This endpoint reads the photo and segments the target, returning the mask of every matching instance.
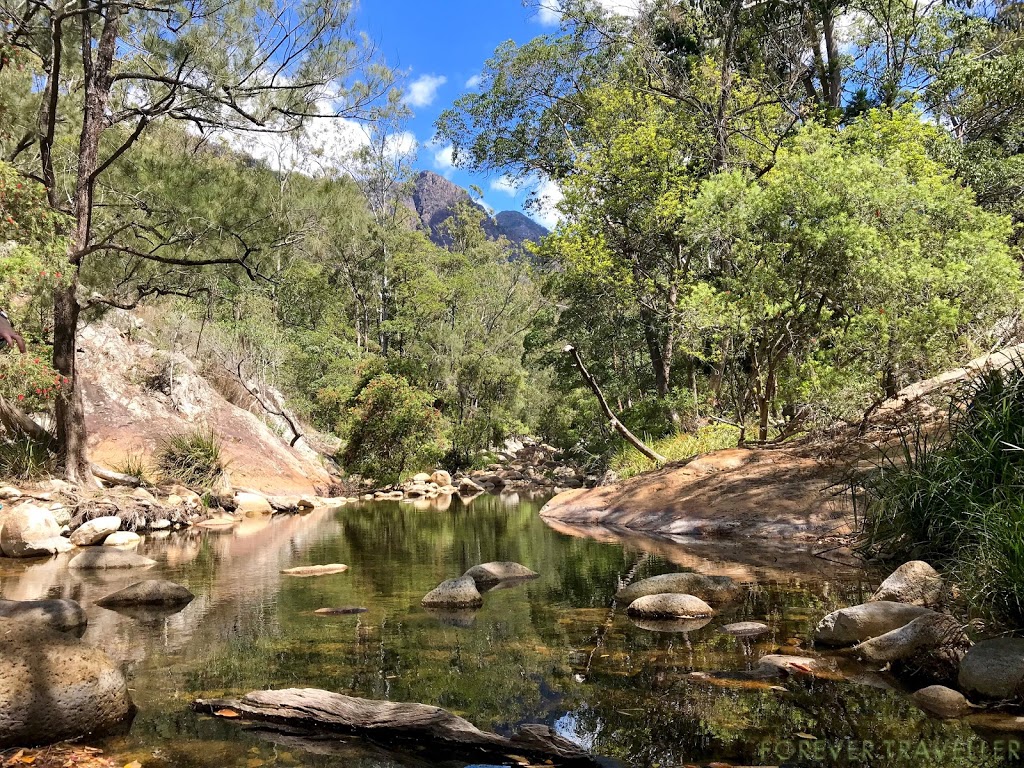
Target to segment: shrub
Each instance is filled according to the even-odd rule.
[[[349,410],[349,425],[346,444],[340,456],[341,463],[349,471],[384,482],[397,482],[407,470],[430,468],[437,462],[444,450],[442,416],[434,406],[431,394],[412,385],[403,377],[390,374],[380,374],[369,380],[354,399]]]
[[[927,559],[945,570],[966,595],[1002,615],[1017,618],[1024,616],[1024,498],[1019,491],[1024,483],[1024,361],[1018,360],[1008,367],[979,376],[954,396],[945,428],[938,432],[916,428],[903,433],[900,450],[886,455],[875,470],[859,482],[866,504],[864,552],[887,560]]]
[[[164,477],[179,482],[187,487],[201,489],[213,487],[220,479],[226,469],[226,463],[223,458],[220,441],[213,429],[206,427],[199,427],[192,430],[179,433],[166,438],[159,448],[156,458],[157,468]]]
[[[0,478],[13,481],[24,481],[39,480],[53,473],[55,461],[54,457],[43,443],[26,438],[15,438],[6,440],[0,440]]]

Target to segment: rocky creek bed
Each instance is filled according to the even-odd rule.
[[[483,731],[506,737],[526,726],[543,726],[594,754],[629,765],[1001,765],[1024,724],[1014,710],[991,706],[1019,695],[1014,640],[975,645],[967,655],[970,681],[962,682],[959,655],[967,647],[930,606],[872,609],[900,616],[866,631],[864,618],[821,620],[832,612],[871,602],[881,579],[788,548],[786,559],[768,557],[769,547],[746,547],[664,538],[565,535],[538,517],[540,500],[504,495],[419,503],[369,502],[287,516],[252,515],[231,526],[142,533],[134,555],[154,561],[142,570],[70,568],[74,552],[40,559],[0,560],[0,598],[8,600],[68,599],[82,606],[88,623],[57,644],[101,650],[121,675],[137,710],[127,732],[89,738],[83,745],[117,765],[167,766],[372,765],[467,764],[466,759],[418,748],[280,727],[254,729],[233,718],[191,711],[193,700],[234,701],[260,690],[322,689],[374,701],[419,702],[443,708]],[[931,628],[919,636],[941,639],[938,667],[949,687],[968,693],[965,702],[898,667],[913,656],[864,662],[849,647],[886,628],[901,630],[903,617]],[[481,598],[469,607],[420,604],[435,586],[464,574]],[[142,580],[184,586],[193,599],[167,588],[172,601],[129,605],[115,597]],[[942,607],[942,591],[917,578],[918,591],[879,593],[888,607],[895,597]],[[324,564],[347,564],[349,569],[310,578],[292,578],[282,570]],[[667,594],[690,594],[699,602],[657,599],[651,611],[636,602]],[[892,755],[862,754],[867,743],[891,745]],[[121,690],[114,678],[109,700],[118,705]],[[814,750],[832,749],[833,757],[816,761]],[[63,612],[69,630],[77,624],[77,613]],[[509,562],[524,564],[538,576],[512,569]],[[891,641],[875,651],[893,655]],[[506,583],[493,574],[518,576]]]

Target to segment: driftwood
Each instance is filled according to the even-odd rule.
[[[116,472],[92,463],[91,470],[94,476],[98,479],[111,484],[116,485],[132,487],[141,487],[147,484],[141,477]]]
[[[36,422],[27,414],[11,402],[0,396],[0,423],[7,430],[13,434],[19,434],[48,446],[53,440],[52,434]]]
[[[593,376],[586,368],[578,351],[573,346],[569,345],[562,350],[571,355],[577,368],[585,382],[595,395],[604,414],[609,421],[610,426],[643,455],[648,458],[661,464],[667,463],[668,459],[650,448],[627,428],[617,417],[611,409],[601,389]]]
[[[391,746],[401,742],[430,746],[440,751],[474,760],[489,758],[505,763],[510,754],[566,765],[599,765],[598,761],[576,745],[559,736],[546,725],[526,725],[510,738],[479,730],[466,720],[437,707],[415,703],[400,703],[363,699],[316,689],[288,689],[252,692],[238,700],[225,699],[197,700],[191,705],[194,710],[223,717],[266,722],[312,731],[354,734],[376,743]]]

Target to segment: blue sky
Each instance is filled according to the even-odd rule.
[[[483,190],[485,202],[496,210],[521,209],[528,190],[514,190],[500,178],[471,174],[453,167],[450,162],[450,148],[430,144],[434,134],[433,124],[439,114],[473,86],[473,81],[497,46],[510,39],[523,43],[538,35],[556,29],[558,15],[522,5],[522,0],[363,0],[356,16],[357,26],[375,41],[388,64],[402,71],[407,104],[414,114],[407,127],[420,144],[416,167],[441,173],[463,187],[475,184]],[[547,224],[553,223],[550,217],[541,216]]]

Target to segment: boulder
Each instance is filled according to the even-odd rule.
[[[50,555],[68,551],[72,548],[71,542],[61,536],[60,527],[51,511],[36,504],[30,502],[0,511],[0,552],[7,557],[30,557]]]
[[[870,600],[875,601],[888,601],[934,608],[942,602],[945,590],[943,579],[933,567],[924,561],[916,560],[903,564],[884,580]]]
[[[963,658],[959,667],[958,684],[962,690],[990,699],[1008,700],[1024,698],[1024,638],[1003,637],[983,641],[972,647]]]
[[[463,576],[458,578],[446,580],[432,590],[422,599],[421,604],[426,607],[477,607],[484,603],[473,578],[469,576]]]
[[[459,479],[457,488],[460,495],[475,495],[484,492],[484,487],[468,477],[464,477]]]
[[[185,587],[170,581],[153,579],[142,581],[125,588],[96,601],[96,604],[102,607],[143,605],[148,606],[171,606],[186,605],[194,599],[194,595]]]
[[[828,677],[836,674],[835,663],[827,659],[795,656],[779,654],[771,654],[763,657],[759,660],[754,672],[755,677],[779,677],[797,674]]]
[[[238,491],[234,496],[235,511],[239,514],[251,515],[264,514],[268,515],[273,513],[273,509],[267,498],[259,494],[248,492]]]
[[[423,472],[413,475],[412,482],[416,484],[425,484],[431,482],[431,474]]]
[[[157,563],[153,560],[134,553],[114,548],[101,547],[84,551],[72,558],[67,567],[74,569],[117,569],[151,567]]]
[[[155,496],[143,487],[138,487],[132,492],[131,497],[140,503],[146,506],[153,506],[158,504],[158,501]]]
[[[629,604],[641,597],[658,594],[673,593],[695,595],[711,605],[719,605],[736,598],[739,593],[739,589],[733,580],[724,576],[706,576],[702,574],[687,572],[658,575],[635,583],[619,590],[615,597],[620,604]]]
[[[735,637],[746,638],[756,637],[768,633],[770,629],[769,625],[759,622],[748,621],[728,624],[720,627],[720,631]]]
[[[70,635],[21,621],[2,619],[0,623],[0,657],[5,661],[0,667],[0,748],[48,744],[110,731],[129,719],[134,710],[123,673],[117,664],[101,650],[87,646]]]
[[[73,545],[81,547],[96,545],[100,543],[108,536],[120,530],[122,522],[120,517],[111,515],[94,518],[84,523],[71,534],[70,541]]]
[[[707,617],[713,615],[714,611],[709,605],[699,598],[693,595],[685,594],[666,593],[645,596],[638,598],[627,607],[627,615],[648,619],[671,618],[694,618]]]
[[[962,717],[970,713],[974,707],[962,693],[941,685],[933,685],[921,689],[911,694],[910,699],[920,708],[941,718],[949,719]]]
[[[491,562],[477,565],[467,570],[464,575],[472,578],[477,585],[488,584],[493,584],[501,581],[529,579],[537,578],[539,574],[516,562],[503,561],[499,562]]]
[[[863,659],[876,664],[889,663],[897,665],[909,673],[943,681],[955,679],[959,664],[970,644],[960,621],[946,614],[927,613],[902,626],[858,644],[852,651]]]
[[[113,547],[128,550],[133,550],[137,548],[143,538],[137,534],[130,531],[117,531],[107,536],[103,541],[103,547]]]
[[[164,518],[153,520],[149,525],[150,530],[157,531],[161,531],[166,530],[172,527],[171,521]]]
[[[816,627],[814,637],[815,641],[822,644],[836,646],[851,645],[881,635],[905,625],[917,618],[934,612],[924,607],[888,601],[875,601],[838,610],[825,616]]]
[[[0,618],[17,620],[40,625],[61,632],[66,632],[81,636],[87,627],[88,620],[84,610],[77,601],[65,599],[54,599],[52,600],[30,600],[24,601],[0,600]]]
[[[431,474],[429,480],[440,487],[450,486],[452,482],[452,478],[450,473],[444,470],[438,470]]]

